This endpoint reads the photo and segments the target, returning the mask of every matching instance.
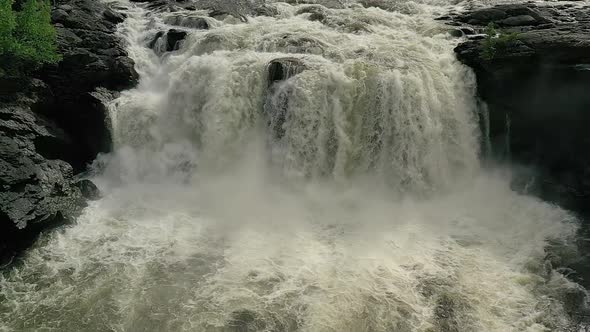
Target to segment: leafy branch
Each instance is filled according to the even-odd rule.
[[[497,30],[495,24],[490,22],[484,31],[486,36],[483,45],[483,49],[481,55],[485,60],[490,61],[494,59],[498,55],[505,51],[508,47],[518,39],[518,33],[514,32],[510,33],[506,33]]]
[[[56,63],[61,60],[61,56],[57,51],[57,34],[51,23],[51,7],[48,0],[23,0],[21,9],[17,11],[13,7],[14,0],[0,0],[0,76],[19,76],[35,70],[44,64]]]

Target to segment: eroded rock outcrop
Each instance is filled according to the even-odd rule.
[[[482,34],[489,23],[495,25],[498,36],[477,35],[458,46],[456,50],[458,59],[473,68],[477,76],[479,97],[488,105],[492,155],[497,159],[504,160],[508,159],[524,166],[530,171],[532,188],[544,198],[584,214],[590,213],[590,136],[587,126],[590,121],[590,10],[588,4],[515,5],[511,4],[475,11],[455,18],[455,22],[468,25]],[[493,52],[488,52],[490,47],[494,48]],[[513,37],[505,38],[513,32]]]
[[[110,125],[105,102],[115,97],[118,91],[132,87],[138,79],[133,62],[126,54],[124,41],[116,35],[117,25],[125,20],[125,16],[101,1],[87,0],[56,0],[52,12],[52,20],[57,30],[59,50],[64,59],[57,65],[46,66],[32,76],[37,78],[0,79],[0,193],[0,266],[17,252],[29,245],[39,233],[52,226],[66,222],[76,217],[85,204],[85,199],[97,198],[97,190],[86,180],[78,184],[75,174],[83,172],[99,153],[111,151]]]
[[[128,57],[123,40],[116,35],[117,24],[123,22],[125,17],[100,1],[80,0],[58,0],[52,12],[52,20],[57,29],[59,50],[63,55],[63,59],[58,65],[45,67],[38,76],[49,85],[52,96],[41,101],[37,111],[56,122],[58,126],[68,133],[77,144],[73,147],[75,151],[63,159],[70,163],[76,171],[82,171],[88,162],[94,160],[98,153],[111,151],[111,140],[107,114],[102,101],[110,94],[103,91],[97,94],[95,89],[100,88],[110,91],[117,91],[129,88],[136,84],[138,75],[134,68],[134,62]]]
[[[5,100],[0,109],[0,261],[13,255],[16,250],[29,243],[37,233],[48,226],[60,223],[76,216],[84,204],[80,191],[75,185],[74,174],[71,164],[55,158],[63,150],[68,150],[73,144],[70,137],[50,121],[34,113],[32,107],[49,88],[41,81],[33,80],[30,86],[23,87],[26,93],[19,93],[12,101]]]

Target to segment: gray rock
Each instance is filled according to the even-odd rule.
[[[58,9],[53,11],[52,11],[51,15],[52,19],[52,21],[57,22],[62,22],[66,20],[69,16],[68,12],[62,9]]]
[[[117,26],[125,17],[103,2],[91,0],[58,0],[52,16],[57,28],[59,50],[64,59],[56,66],[47,66],[41,70],[38,76],[51,87],[52,97],[43,101],[37,111],[53,121],[69,135],[74,143],[69,154],[64,160],[71,164],[76,172],[82,172],[88,163],[92,162],[98,153],[110,151],[111,145],[108,124],[105,120],[105,109],[101,102],[91,95],[99,86],[114,91],[130,88],[137,83],[138,75],[134,68],[134,62],[127,56],[125,42],[116,33]]]
[[[95,198],[96,194],[89,183],[75,184],[74,174],[84,171],[88,163],[92,162],[100,152],[111,151],[110,120],[104,103],[114,97],[115,91],[132,87],[139,77],[134,68],[134,62],[127,56],[125,42],[116,35],[117,24],[126,18],[103,2],[92,0],[57,0],[52,2],[54,6],[51,17],[56,29],[59,52],[63,55],[63,60],[57,65],[47,65],[35,74],[39,79],[20,79],[16,81],[0,77],[0,263],[31,244],[38,234],[44,230],[76,218],[85,203],[80,188],[84,189],[87,198]]]
[[[166,52],[170,52],[178,50],[181,46],[182,40],[183,42],[189,32],[182,30],[175,29],[171,29],[166,32],[160,31],[156,34],[148,44],[148,47],[154,50],[156,54],[160,55]]]
[[[449,33],[452,37],[459,38],[464,36],[464,32],[460,29],[451,29],[453,30],[449,30]]]
[[[534,25],[538,23],[536,19],[529,15],[519,15],[517,16],[513,16],[505,19],[501,21],[502,25],[511,26],[517,26]]]
[[[171,25],[188,28],[205,30],[209,28],[209,24],[204,17],[196,16],[192,16],[184,14],[176,14],[165,19],[165,23]]]
[[[80,191],[83,197],[89,200],[97,200],[101,198],[100,190],[98,188],[93,182],[87,179],[84,179],[79,181],[74,184]]]
[[[124,14],[117,12],[114,10],[110,8],[106,8],[103,14],[104,18],[108,21],[116,24],[121,23],[125,20],[126,16]]]
[[[21,96],[10,102],[0,104],[0,260],[11,255],[22,243],[30,240],[41,230],[52,224],[59,223],[77,216],[84,204],[80,191],[73,184],[73,169],[69,164],[55,158],[62,155],[62,150],[66,150],[73,144],[68,136],[53,124],[35,114],[31,108],[37,100],[34,94],[32,98]]]
[[[480,24],[485,25],[491,22],[504,19],[508,16],[505,11],[498,9],[492,8],[484,9],[476,11],[465,16],[461,18],[462,21],[467,22],[471,24]]]
[[[186,37],[187,36],[187,32],[182,30],[172,29],[170,29],[167,34],[166,36],[167,40],[167,51],[172,51],[177,50],[179,49],[182,42]]]
[[[467,36],[473,35],[477,34],[476,33],[475,29],[474,29],[470,27],[461,27],[460,29],[463,33],[465,35],[469,35]]]

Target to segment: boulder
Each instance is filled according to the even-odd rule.
[[[508,5],[499,5],[492,8],[485,8],[466,13],[458,17],[458,21],[475,25],[487,25],[491,23],[500,26],[516,26],[537,25],[550,22],[537,8],[535,5],[512,4]]]
[[[165,33],[160,30],[148,44],[148,47],[154,50],[158,54],[160,55],[166,52],[170,52],[175,51],[179,49],[182,43],[188,34],[186,31],[174,29],[170,29]]]
[[[100,191],[96,185],[90,180],[86,179],[82,179],[74,184],[80,191],[83,197],[88,200],[96,200],[100,199],[101,196]]]
[[[186,38],[188,32],[184,31],[175,29],[170,29],[172,30],[169,30],[166,37],[167,39],[167,51],[179,50],[181,42]]]

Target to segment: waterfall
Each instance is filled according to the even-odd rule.
[[[223,11],[224,2],[215,2],[214,12],[201,5],[195,11],[157,12],[123,0],[114,0],[126,7],[127,20],[119,27],[142,79],[138,87],[125,92],[110,104],[115,151],[95,161],[96,181],[105,197],[89,206],[75,225],[44,237],[25,257],[22,264],[0,276],[0,331],[26,330],[89,331],[435,331],[563,331],[573,327],[570,305],[585,300],[585,291],[556,270],[572,251],[577,222],[567,211],[510,189],[510,178],[479,167],[480,139],[474,74],[454,58],[455,41],[435,16],[461,7],[440,1],[237,1]],[[163,34],[172,28],[188,32],[177,50],[167,51]]]

